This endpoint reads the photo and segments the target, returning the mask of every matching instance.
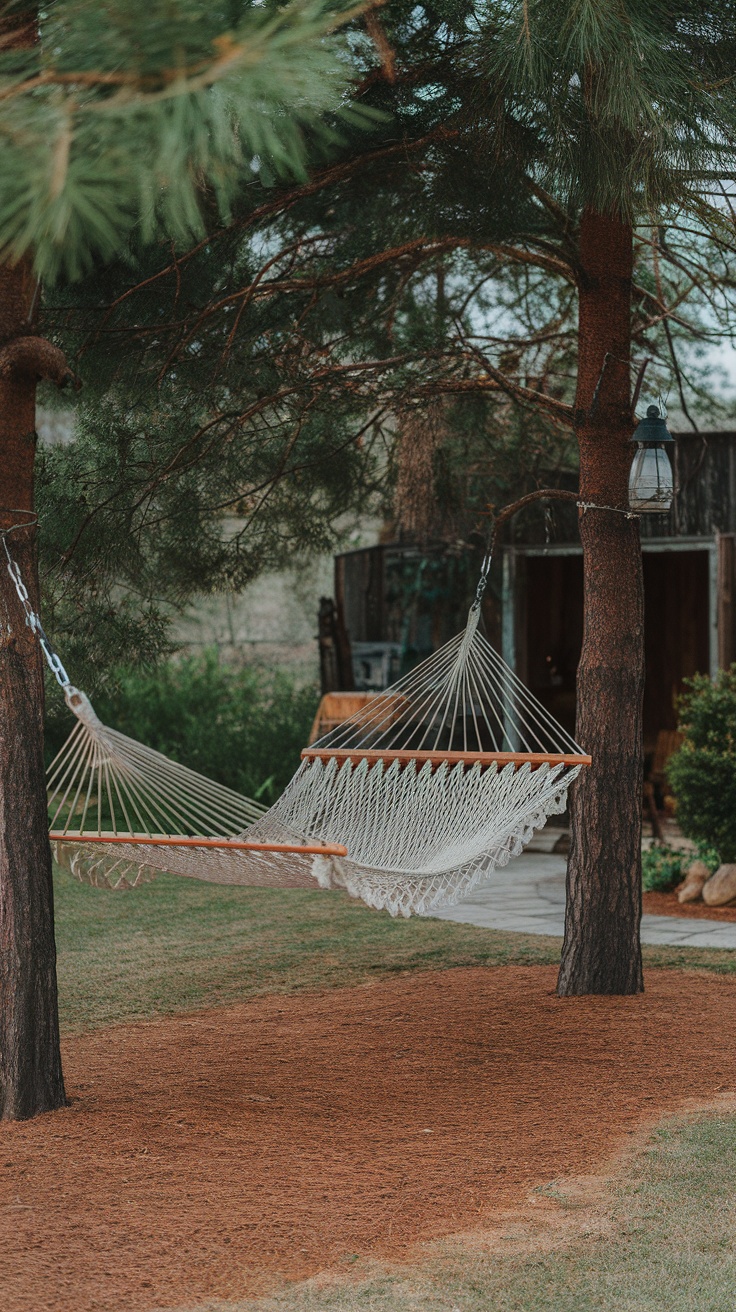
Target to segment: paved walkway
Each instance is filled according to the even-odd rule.
[[[543,852],[527,852],[511,861],[505,869],[495,871],[490,881],[454,906],[434,913],[440,918],[502,930],[562,936],[564,927],[566,856]],[[736,924],[688,918],[645,914],[642,918],[642,942],[652,944],[736,949]]]

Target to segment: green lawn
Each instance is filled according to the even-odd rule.
[[[732,1312],[736,1305],[736,1118],[720,1118],[673,1124],[655,1133],[648,1147],[605,1192],[603,1200],[609,1223],[608,1233],[592,1237],[585,1237],[587,1213],[571,1198],[566,1206],[580,1210],[576,1239],[555,1250],[505,1254],[452,1247],[413,1270],[356,1272],[354,1282],[341,1282],[320,1289],[315,1283],[291,1287],[282,1296],[224,1304],[214,1301],[185,1312],[333,1312]],[[565,1207],[563,1181],[553,1189]],[[513,1226],[509,1228],[510,1247],[519,1248]]]
[[[67,871],[57,870],[55,878],[61,1015],[66,1032],[138,1018],[227,1003],[265,993],[340,987],[399,971],[487,965],[556,963],[560,940],[498,932],[432,919],[393,920],[385,913],[372,912],[343,893],[293,890],[279,891],[224,887],[163,875],[141,888],[124,892],[93,889],[77,882]],[[689,949],[646,949],[646,964],[736,972],[736,953]]]

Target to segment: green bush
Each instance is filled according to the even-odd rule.
[[[715,849],[723,862],[736,861],[736,664],[729,669],[720,671],[715,679],[699,675],[688,681],[689,689],[679,700],[680,727],[685,736],[682,747],[670,760],[667,773],[677,804],[677,820],[684,834],[696,842]]]
[[[692,859],[682,852],[663,846],[656,846],[642,852],[642,886],[644,891],[659,892],[668,892],[681,882],[684,877],[686,864]]]
[[[285,673],[252,666],[238,668],[221,662],[213,650],[200,657],[171,660],[148,672],[117,670],[114,691],[97,692],[93,704],[102,721],[181,763],[233,789],[268,804],[277,798],[298,766],[318,704],[318,693],[313,687],[301,688]],[[72,724],[55,716],[46,724],[49,753],[57,751]]]
[[[682,852],[662,844],[650,848],[642,853],[642,886],[644,891],[669,892],[685,878],[687,869],[695,857],[691,852]],[[712,875],[720,864],[720,857],[716,850],[699,842],[696,848],[696,856],[707,865]]]

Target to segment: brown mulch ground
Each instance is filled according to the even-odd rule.
[[[718,907],[711,907],[702,902],[680,904],[677,900],[676,891],[667,893],[657,892],[647,892],[643,894],[643,912],[659,915],[672,915],[693,918],[736,922],[736,906]]]
[[[684,1098],[709,1098],[736,1085],[736,983],[712,975],[650,971],[646,995],[633,998],[555,998],[555,969],[511,967],[422,973],[329,993],[262,999],[225,1009],[101,1031],[67,1041],[64,1056],[72,1107],[30,1122],[0,1126],[0,1303],[3,1312],[128,1312],[262,1292],[282,1278],[300,1278],[358,1255],[403,1255],[414,1242],[492,1222],[494,1209],[519,1203],[535,1184],[588,1171],[618,1150],[645,1117],[675,1109]]]

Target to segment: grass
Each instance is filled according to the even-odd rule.
[[[572,1237],[551,1252],[538,1249],[518,1253],[481,1252],[471,1247],[450,1246],[418,1267],[389,1271],[378,1267],[322,1288],[318,1281],[291,1287],[283,1294],[253,1301],[211,1302],[179,1312],[666,1312],[732,1312],[736,1304],[736,1117],[723,1117],[674,1122],[661,1128],[620,1178],[610,1184],[602,1199],[608,1223],[602,1235],[598,1220],[596,1237],[586,1237],[586,1208],[556,1191],[564,1207],[578,1207],[581,1213]]]
[[[148,885],[126,892],[112,892],[83,886],[66,871],[58,870],[55,877],[61,1020],[66,1032],[159,1015],[230,1003],[265,993],[283,993],[347,986],[399,972],[467,966],[538,965],[555,964],[559,958],[560,940],[536,935],[519,935],[426,918],[396,919],[368,909],[341,893],[225,887],[161,875]],[[645,964],[736,973],[736,953],[703,949],[647,948]]]
[[[83,886],[65,871],[56,871],[57,927],[62,1023],[67,1031],[232,1002],[261,994],[341,987],[400,972],[468,966],[555,964],[559,955],[559,939],[505,933],[431,919],[395,920],[371,911],[342,894],[219,887],[165,876],[131,893],[112,893]],[[565,1242],[552,1249],[535,1243],[533,1229],[522,1245],[512,1232],[509,1252],[490,1252],[446,1242],[418,1267],[387,1270],[376,1263],[345,1262],[346,1277],[325,1286],[311,1281],[264,1300],[208,1303],[185,1312],[612,1312],[730,1312],[736,1305],[736,1118],[724,1117],[665,1125],[609,1190],[603,1204],[609,1223],[605,1239],[587,1236],[585,1207]],[[646,948],[645,965],[736,973],[736,953],[697,949]],[[561,1182],[551,1182],[545,1190],[568,1210],[582,1206]]]

